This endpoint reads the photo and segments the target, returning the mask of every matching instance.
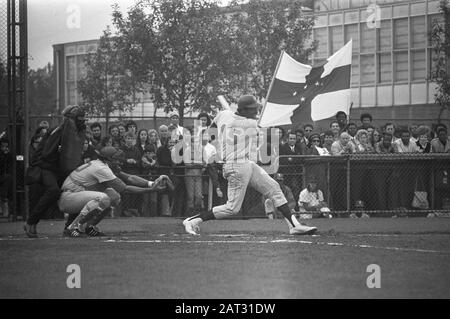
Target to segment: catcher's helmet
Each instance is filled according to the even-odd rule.
[[[110,146],[104,146],[99,152],[99,156],[104,159],[109,161],[120,160],[121,160],[123,156],[123,152],[119,150],[114,147]]]

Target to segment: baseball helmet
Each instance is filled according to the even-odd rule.
[[[238,101],[238,110],[243,109],[251,109],[258,108],[258,103],[256,99],[253,95],[244,95],[240,97]]]

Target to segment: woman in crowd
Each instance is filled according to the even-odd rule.
[[[417,128],[416,133],[418,138],[416,144],[418,148],[420,153],[430,153],[431,151],[431,142],[430,144],[431,134],[430,136],[431,131],[429,127],[425,126],[421,126]]]
[[[330,129],[333,134],[334,141],[338,141],[340,138],[340,129],[339,122],[337,121],[332,121],[330,124]]]
[[[381,137],[381,130],[379,128],[375,128],[371,134],[369,138],[370,142],[370,144],[373,148],[375,152],[375,146],[379,141],[380,143]]]
[[[142,129],[138,131],[136,145],[142,155],[144,154],[144,150],[150,145],[148,137],[148,133],[146,129]]]
[[[374,148],[370,145],[369,140],[369,135],[368,131],[364,129],[359,129],[355,136],[354,143],[355,145],[356,153],[374,153]]]
[[[161,142],[157,131],[155,129],[151,129],[149,130],[148,131],[148,137],[149,145],[153,147],[156,154],[156,150],[161,146]]]

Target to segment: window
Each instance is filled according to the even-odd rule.
[[[328,57],[328,51],[327,46],[328,42],[327,35],[327,28],[316,28],[318,29],[314,29],[314,39],[318,41],[318,46],[316,52],[316,56],[319,57]]]
[[[361,23],[361,52],[364,53],[371,53],[375,51],[375,32],[376,28],[369,28],[367,24],[365,23]]]
[[[352,58],[352,64],[351,69],[352,67],[352,72],[351,77],[352,75],[351,81],[351,85],[353,85],[357,86],[359,83],[359,75],[360,77],[359,70],[359,56],[357,55],[353,55]]]
[[[352,24],[350,25],[346,25],[344,26],[345,34],[345,41],[343,42],[347,43],[351,38],[353,41],[353,52],[358,52],[359,50],[359,39],[358,28],[358,24]]]
[[[403,51],[399,52],[394,52],[394,81],[399,82],[404,81],[408,81],[408,52],[406,51]]]
[[[392,81],[391,60],[391,53],[382,53],[384,54],[379,54],[379,56],[378,61],[379,65],[378,69],[379,73],[378,75],[379,83],[391,82]]]
[[[66,58],[66,80],[71,81],[75,80],[75,66],[76,68],[75,61],[75,56],[69,56],[67,57]]]
[[[332,54],[339,50],[343,45],[343,40],[342,27],[340,26],[336,26],[334,27],[330,27],[331,53]]]
[[[425,16],[420,16],[418,17],[412,17],[411,20],[411,46],[414,48],[422,48],[426,46],[426,40],[427,36],[426,33]]]
[[[381,21],[380,28],[378,31],[379,49],[381,51],[387,51],[391,50],[391,30],[392,32],[391,25],[391,21],[389,20],[383,20],[385,21]]]
[[[426,74],[425,52],[425,50],[418,50],[416,51],[411,51],[411,80],[425,80]]]
[[[77,74],[77,80],[78,80],[86,76],[86,69],[84,61],[85,57],[85,55],[78,55],[76,60]]]
[[[374,83],[375,79],[375,65],[374,56],[372,55],[361,55],[360,60],[361,58],[361,63],[360,78],[361,84],[369,84]]]
[[[76,87],[75,82],[66,82],[67,94],[67,105],[76,104]]]
[[[409,33],[408,32],[408,19],[396,19],[398,20],[394,20],[394,49],[397,49],[408,48]]]

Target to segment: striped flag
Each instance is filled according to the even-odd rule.
[[[350,92],[352,45],[352,39],[345,46],[331,56],[323,63],[314,67],[300,63],[295,60],[283,51],[280,58],[259,121],[260,127],[267,127],[297,123],[310,123],[335,116],[338,111],[343,111],[348,115],[350,104]]]

